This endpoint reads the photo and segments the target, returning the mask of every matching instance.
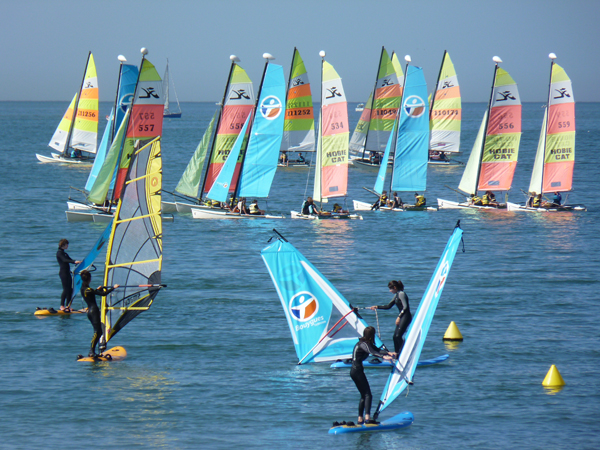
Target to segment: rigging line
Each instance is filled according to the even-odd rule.
[[[377,332],[380,339],[381,340],[380,326],[379,324],[378,313],[376,308],[375,310],[377,325]]]
[[[301,364],[307,357],[328,335],[337,325],[349,315],[354,312],[356,312],[352,309],[338,320],[323,336],[311,349],[299,362],[298,364]]]

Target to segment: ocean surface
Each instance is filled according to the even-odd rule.
[[[102,231],[102,224],[66,222],[65,212],[68,195],[79,199],[76,188],[83,189],[89,169],[38,163],[34,154],[51,154],[47,144],[69,103],[1,102],[0,109],[2,128],[0,173],[2,214],[0,225],[0,447],[4,449],[189,449],[275,448],[280,449],[597,448],[600,435],[600,235],[597,197],[600,172],[596,154],[600,137],[600,104],[578,103],[574,189],[568,202],[586,204],[587,213],[521,213],[444,210],[433,212],[364,212],[364,221],[290,221],[289,210],[298,209],[313,183],[307,169],[278,170],[268,203],[260,201],[261,208],[286,214],[288,219],[276,221],[194,220],[188,215],[175,215],[174,223],[164,223],[163,282],[169,286],[161,290],[152,308],[127,325],[109,344],[126,346],[128,357],[122,362],[89,364],[75,361],[77,354],[87,353],[93,329],[85,316],[37,318],[33,314],[37,306],[58,308],[61,288],[55,254],[60,238],[70,239],[69,255],[82,259]],[[394,432],[332,436],[326,434],[333,421],[355,420],[359,395],[346,369],[331,369],[327,363],[299,366],[280,302],[259,253],[277,228],[357,307],[389,302],[388,280],[402,279],[414,312],[457,219],[464,230],[465,251],[457,254],[422,354],[424,359],[450,353],[448,362],[417,369],[415,384],[381,415],[382,420],[406,409],[416,416],[412,427]],[[164,190],[173,191],[214,110],[213,103],[182,103],[183,118],[165,120],[163,142]],[[543,112],[541,102],[523,106],[523,129],[518,166],[509,200],[521,203],[529,183]],[[455,191],[464,167],[429,167],[426,197],[432,206],[438,197],[456,200]],[[466,162],[486,105],[464,104],[461,160]],[[349,199],[375,200],[362,186],[372,186],[377,172],[371,168],[351,167]],[[384,342],[392,344],[395,312],[364,313],[369,324],[379,323]],[[559,392],[546,390],[541,382],[554,363],[567,383]],[[465,339],[462,343],[447,345],[441,339],[451,320],[456,322]],[[389,371],[376,369],[366,372],[377,400]],[[104,259],[100,256],[92,283],[100,282]],[[352,128],[360,117],[351,104],[350,115]],[[109,103],[101,103],[101,118],[110,111]],[[401,195],[410,201],[413,192]]]

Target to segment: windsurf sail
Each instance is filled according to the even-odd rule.
[[[297,49],[295,47],[292,62],[289,79],[285,112],[284,130],[281,145],[281,150],[286,151],[311,152],[315,151],[315,138],[314,115],[311,90],[308,75],[303,61]]]
[[[391,132],[388,138],[388,142],[384,153],[382,161],[388,161],[390,156],[391,152],[395,151],[397,139],[397,121],[395,121]],[[373,189],[377,194],[382,195],[383,191],[388,167],[387,163],[382,163],[379,168],[379,169],[375,184]]]
[[[529,192],[544,193],[557,191],[562,192],[571,191],[575,159],[575,104],[571,81],[562,67],[555,63],[552,58],[549,90],[547,107],[545,111],[540,138],[529,188]]]
[[[429,122],[430,128],[430,140],[429,149],[432,151],[449,152],[458,152],[460,148],[461,112],[461,100],[460,89],[455,69],[448,52],[445,50],[435,92],[432,99]]]
[[[414,66],[408,66],[399,119],[397,142],[394,157],[394,164],[392,173],[391,190],[396,191],[422,191],[426,189],[427,166],[428,160],[429,127],[428,118],[427,88],[422,68]]]
[[[218,119],[220,110],[216,110],[203,136],[179,181],[175,189],[178,192],[189,197],[195,198],[199,198],[199,188],[202,175],[202,170],[205,164],[206,157],[214,131],[215,124]]]
[[[283,134],[285,114],[284,112],[285,80],[282,67],[275,64],[267,63],[259,92],[259,96],[247,148],[243,160],[239,184],[236,197],[268,197],[277,167]]]
[[[128,323],[142,312],[149,309],[161,287],[162,251],[162,224],[161,209],[162,165],[160,135],[133,152],[117,209],[114,216],[107,251],[104,278],[104,286],[121,285],[102,300],[101,318],[104,328],[103,341],[106,343]]]
[[[281,239],[277,239],[261,251],[261,255],[266,265],[280,299],[289,327],[300,364],[312,362],[334,361],[338,359],[351,358],[354,347],[367,325],[342,295],[291,243]],[[379,348],[384,344],[376,337],[376,344]]]
[[[378,414],[391,404],[407,386],[409,382],[412,382],[419,358],[437,306],[459,245],[461,241],[463,232],[458,223],[449,239],[421,301],[407,332],[404,346],[398,358],[395,362],[383,392],[378,406],[374,416],[377,418]]]
[[[348,180],[348,157],[349,135],[347,102],[341,79],[331,64],[323,60],[322,67],[322,83],[321,104],[320,131],[318,152],[320,152],[321,164],[316,167],[316,172],[321,171],[321,190],[320,195],[312,197],[318,201],[328,198],[346,196]]]
[[[92,188],[104,163],[111,141],[110,135],[114,120],[114,107],[111,111],[108,121],[104,130],[102,138],[92,167],[85,186],[85,189],[88,193]]]

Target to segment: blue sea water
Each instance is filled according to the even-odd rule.
[[[597,448],[600,431],[600,380],[599,209],[595,203],[600,175],[595,152],[600,138],[600,104],[577,103],[577,160],[570,202],[587,204],[588,212],[544,214],[444,210],[436,212],[364,213],[364,221],[200,221],[181,214],[164,226],[163,281],[169,286],[161,291],[153,307],[126,326],[110,343],[127,347],[129,358],[119,363],[89,364],[76,362],[76,355],[87,352],[92,331],[86,316],[35,318],[35,306],[58,306],[61,288],[55,256],[58,241],[65,237],[70,240],[69,255],[81,259],[103,230],[101,225],[67,223],[64,212],[71,187],[83,188],[89,169],[37,163],[35,153],[50,154],[47,144],[68,103],[1,102],[0,111],[3,135],[0,141],[2,219],[0,226],[0,448],[21,449],[142,448],[146,449],[323,448],[389,449],[410,448]],[[356,420],[358,393],[346,370],[333,370],[326,364],[299,366],[278,297],[259,253],[277,228],[357,307],[388,302],[387,281],[402,279],[414,311],[457,220],[461,220],[466,251],[457,255],[424,348],[423,358],[450,353],[447,363],[417,369],[415,383],[381,417],[407,410],[415,414],[414,426],[397,432],[332,436],[326,434],[333,420]],[[182,119],[165,120],[163,138],[164,188],[172,192],[213,113],[214,103],[184,103]],[[520,190],[528,187],[543,111],[540,103],[524,104],[521,148],[510,201],[524,201]],[[307,185],[307,169],[285,169],[277,172],[268,206],[269,211],[286,213],[301,206]],[[438,197],[452,200],[462,172],[462,167],[429,167],[427,199],[433,205]],[[466,162],[485,104],[464,104],[461,160]],[[375,169],[351,167],[349,199],[374,200],[362,187],[374,185]],[[395,316],[394,312],[364,313],[367,322],[380,326],[384,342],[391,343]],[[553,363],[567,383],[559,392],[548,391],[540,384]],[[375,398],[380,396],[388,371],[375,369],[367,372]],[[456,322],[465,339],[459,344],[444,344],[442,337],[451,320]],[[359,113],[351,109],[351,124],[357,123]],[[101,104],[102,118],[111,105]],[[92,280],[101,282],[101,269]]]

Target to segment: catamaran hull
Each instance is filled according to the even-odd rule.
[[[358,214],[333,214],[335,213],[320,215],[305,215],[299,212],[295,211],[291,211],[291,219],[316,220],[328,220],[332,219],[341,220],[363,220],[362,216]]]
[[[553,207],[546,208],[542,207],[537,208],[533,207],[528,207],[524,205],[515,204],[508,202],[507,205],[507,211],[515,211],[538,212],[562,212],[583,211],[587,211],[586,207],[582,205],[567,206]]]
[[[497,207],[491,206],[483,206],[471,205],[467,202],[455,202],[441,199],[437,198],[439,209],[469,209],[492,210],[502,210],[507,208],[506,204],[501,204]]]
[[[192,211],[192,217],[195,219],[251,219],[255,220],[266,219],[283,219],[286,217],[282,215],[257,215],[234,213],[227,211],[223,210],[211,209],[198,209],[194,208]]]
[[[167,213],[172,214],[177,212],[177,207],[175,202],[171,202],[161,201],[161,209],[162,213]]]
[[[391,418],[384,421],[377,425],[373,424],[367,424],[351,426],[343,425],[333,427],[329,430],[329,434],[340,434],[360,432],[365,432],[388,431],[408,427],[414,422],[414,415],[410,412],[406,411],[396,415]]]
[[[36,158],[43,163],[68,164],[91,164],[94,160],[91,158],[85,158],[81,159],[75,158],[65,158],[58,154],[53,153],[51,158],[43,155],[36,154]]]
[[[381,207],[380,206],[379,210],[384,211],[405,212],[403,211],[437,211],[437,208],[428,206],[421,206],[419,207],[406,205],[401,208]],[[354,211],[371,211],[372,205],[364,202],[353,200]]]

